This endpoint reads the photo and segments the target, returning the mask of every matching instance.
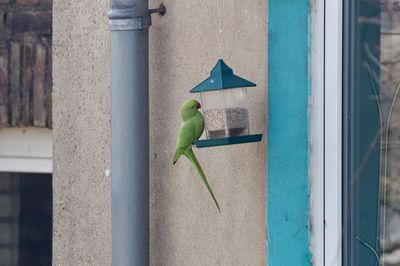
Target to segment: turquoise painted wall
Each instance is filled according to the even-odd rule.
[[[309,141],[309,128],[310,72],[310,2],[306,0],[270,0],[268,7],[268,108],[269,112],[268,137],[267,224],[268,228],[267,253],[269,266],[298,266],[311,264],[310,241],[311,237],[310,228],[310,179],[309,160],[310,156]]]

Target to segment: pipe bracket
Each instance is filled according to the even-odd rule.
[[[161,16],[165,15],[166,11],[165,5],[162,2],[159,7],[153,9],[149,9],[147,14],[144,16],[135,17],[135,9],[133,8],[121,9],[123,8],[113,8],[108,12],[109,22],[109,27],[111,31],[137,30],[145,30],[149,28],[151,24],[151,14],[157,13]]]
[[[144,30],[149,28],[151,24],[151,19],[150,15],[145,17],[141,17],[124,19],[110,19],[109,22],[109,27],[111,31],[115,31],[134,30]]]

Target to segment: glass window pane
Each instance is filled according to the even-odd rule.
[[[30,174],[8,173],[0,173],[0,265],[44,265],[42,266],[51,265],[52,257],[52,179],[50,174]]]
[[[344,142],[343,151],[343,193],[344,212],[343,219],[344,236],[343,253],[344,265],[400,265],[400,103],[399,99],[400,77],[400,1],[394,0],[354,0],[356,1],[345,1],[344,41],[344,87],[343,138]]]

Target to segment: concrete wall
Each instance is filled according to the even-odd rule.
[[[110,167],[111,160],[110,139],[110,96],[109,37],[106,17],[108,5],[108,1],[54,1],[53,10],[53,83],[53,133],[54,157],[53,200],[54,225],[53,232],[53,265],[111,265],[111,178],[105,175],[106,169]]]
[[[266,173],[266,148],[265,139],[261,143],[195,150],[220,203],[222,212],[220,216],[206,190],[187,161],[182,159],[173,167],[172,158],[179,125],[179,104],[188,98],[198,96],[187,93],[190,89],[207,76],[219,57],[218,14],[216,1],[179,1],[165,0],[168,14],[161,18],[155,16],[150,32],[150,144],[151,163],[150,190],[151,265],[266,265],[265,177]],[[53,260],[55,265],[109,265],[111,261],[110,189],[111,179],[105,173],[110,166],[110,142],[109,37],[107,26],[108,1],[95,2],[54,0],[54,69],[54,229]],[[266,124],[266,1],[240,0],[225,1],[223,24],[223,59],[240,75],[257,83],[259,87],[249,90],[252,108],[251,117],[251,132],[265,134]],[[150,6],[157,6],[159,1],[150,1]]]

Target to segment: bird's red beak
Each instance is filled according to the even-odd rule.
[[[201,104],[199,103],[196,104],[196,109],[200,109],[201,108]]]

